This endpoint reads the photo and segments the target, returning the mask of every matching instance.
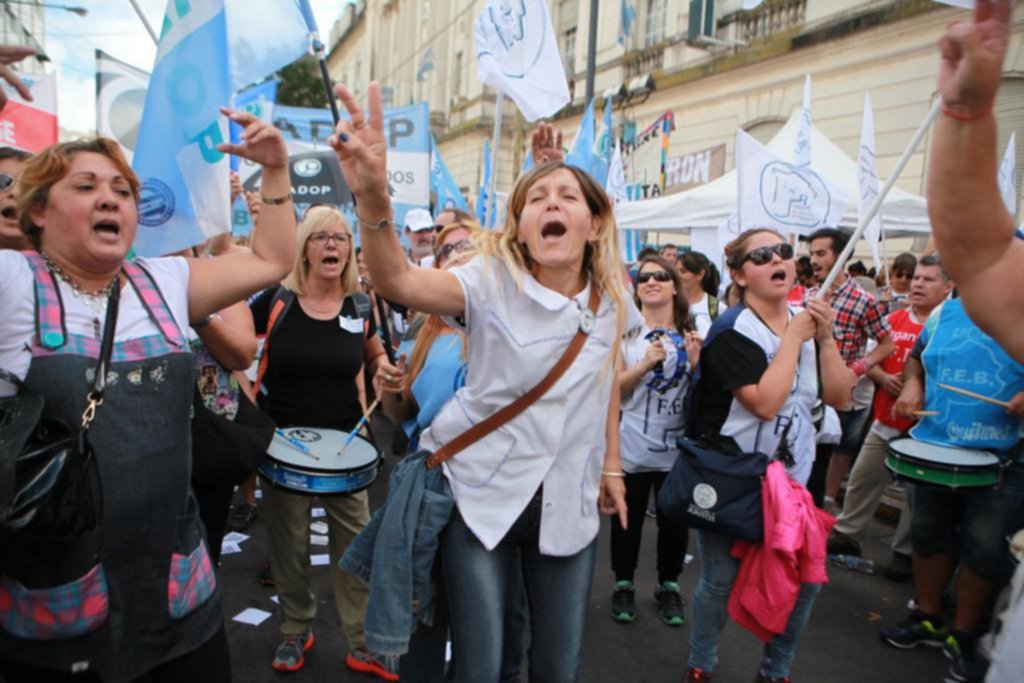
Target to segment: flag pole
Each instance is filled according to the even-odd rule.
[[[321,77],[324,84],[328,102],[335,125],[340,121],[340,115],[330,76],[326,62],[326,57],[325,46],[320,39],[317,31],[313,31],[310,36],[311,40],[311,47],[318,64]]]
[[[487,229],[493,229],[497,211],[496,185],[500,143],[502,134],[503,104],[503,91],[498,88],[496,99],[496,109],[495,113],[490,175],[490,186],[488,190],[487,200],[488,204],[485,216]]]
[[[130,0],[130,2],[151,38],[156,46],[159,44],[159,39],[153,28],[141,10],[136,0]]]
[[[923,120],[876,198],[866,213],[860,220],[857,228],[818,291],[817,298],[822,299],[829,290],[855,249],[858,240],[862,237],[867,225],[879,211],[883,201],[931,126],[941,111],[942,98],[936,98],[934,105]]]

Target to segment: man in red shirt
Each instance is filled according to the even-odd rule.
[[[828,541],[828,553],[860,555],[863,539],[890,477],[884,463],[888,441],[911,427],[914,421],[895,415],[893,407],[902,388],[903,366],[931,311],[945,300],[955,285],[943,271],[937,255],[922,257],[914,270],[909,299],[910,307],[897,310],[886,317],[896,349],[882,362],[866,373],[877,385],[873,406],[874,421],[850,473],[843,509]],[[902,581],[911,579],[910,514],[902,514],[892,546],[893,557],[885,576],[893,580]]]

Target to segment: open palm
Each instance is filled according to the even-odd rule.
[[[368,93],[369,119],[350,91],[344,85],[336,85],[335,90],[350,115],[350,121],[340,121],[330,142],[337,154],[342,172],[349,187],[359,203],[383,204],[389,201],[387,193],[387,144],[383,129],[383,113],[379,85],[375,82],[371,82]]]

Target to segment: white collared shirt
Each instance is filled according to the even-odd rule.
[[[469,528],[489,551],[503,538],[543,483],[543,499],[539,549],[544,555],[567,556],[579,552],[593,540],[599,529],[597,498],[605,448],[605,432],[611,388],[617,386],[615,369],[608,364],[617,339],[614,301],[606,292],[601,298],[595,327],[575,361],[557,383],[525,412],[447,461],[443,467],[460,511]],[[421,438],[421,447],[433,452],[538,384],[562,355],[579,328],[581,313],[587,307],[591,284],[571,300],[541,285],[531,276],[523,273],[521,290],[504,261],[479,256],[452,271],[463,286],[465,301],[465,327],[469,333],[467,382],[441,410]],[[639,326],[643,320],[631,301],[627,305],[627,330]]]

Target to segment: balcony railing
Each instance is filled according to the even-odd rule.
[[[806,18],[807,0],[777,0],[773,2],[769,0],[755,10],[748,12],[737,13],[734,20],[738,24],[736,38],[749,43],[757,41],[763,42],[775,34],[789,31],[803,25]]]

